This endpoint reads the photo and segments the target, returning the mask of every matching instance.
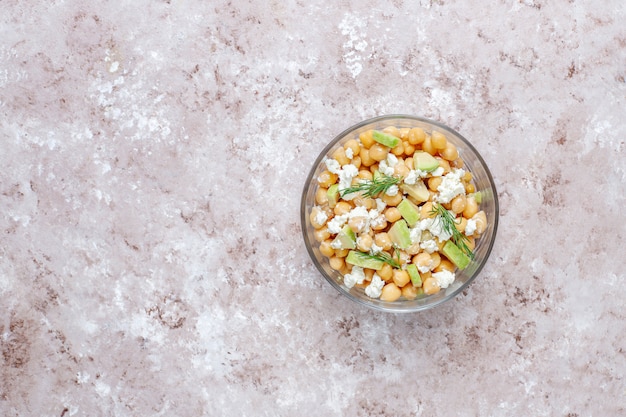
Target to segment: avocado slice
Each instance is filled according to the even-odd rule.
[[[460,269],[465,269],[471,261],[469,257],[455,244],[451,241],[447,241],[442,250],[443,254],[453,263]]]
[[[364,268],[379,270],[383,267],[384,262],[381,260],[372,258],[367,254],[359,251],[351,250],[348,254],[345,261],[350,264]]]
[[[431,172],[435,170],[435,169],[439,167],[439,161],[432,156],[428,153],[424,151],[419,151],[414,153],[413,157],[415,169],[420,170],[426,172]]]
[[[413,203],[409,200],[405,198],[398,204],[397,208],[402,216],[406,221],[409,227],[413,227],[420,219],[419,208]]]
[[[356,237],[354,232],[349,225],[345,225],[335,238],[331,243],[331,247],[338,249],[352,249],[356,248]]]
[[[374,130],[373,133],[373,139],[377,142],[385,146],[392,148],[396,147],[400,142],[400,138],[380,131]]]
[[[338,190],[339,184],[333,184],[328,188],[327,192],[328,204],[330,209],[334,208],[339,198],[339,192]]]
[[[408,264],[406,269],[412,282],[413,286],[417,287],[421,287],[422,285],[422,280],[417,267],[415,264]]]
[[[427,188],[423,181],[419,180],[414,184],[407,184],[405,183],[400,186],[401,190],[419,202],[424,202],[428,201],[430,197],[430,193]]]
[[[410,232],[406,222],[404,219],[402,219],[395,222],[391,227],[388,232],[389,237],[392,242],[396,244],[399,249],[405,249],[411,246],[412,242],[410,236]]]

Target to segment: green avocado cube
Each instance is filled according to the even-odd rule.
[[[381,260],[372,258],[367,254],[359,251],[351,250],[348,254],[346,258],[346,262],[352,265],[370,269],[379,270],[383,267],[384,262]]]
[[[431,172],[435,170],[435,169],[439,167],[439,161],[432,156],[432,155],[427,152],[423,151],[419,151],[414,153],[413,158],[414,164],[414,168],[426,172]]]
[[[420,219],[419,207],[413,203],[409,200],[405,198],[398,204],[397,208],[402,216],[406,221],[409,227],[413,227]]]
[[[405,249],[411,246],[412,242],[410,236],[410,232],[406,222],[404,219],[402,219],[395,222],[391,227],[388,232],[389,238],[397,247],[401,249]]]
[[[328,188],[327,192],[328,204],[331,209],[335,207],[338,201],[339,197],[339,189],[338,191],[339,184],[333,184]]]
[[[414,184],[407,184],[405,183],[400,186],[400,189],[405,193],[414,198],[419,203],[428,201],[430,197],[430,193],[423,181],[419,180]]]
[[[469,264],[471,260],[458,246],[451,241],[447,241],[442,250],[443,254],[454,264],[461,270],[466,268]]]
[[[475,201],[479,204],[481,204],[482,200],[482,193],[479,191],[477,191],[470,195],[473,196]]]
[[[392,148],[396,147],[400,142],[400,138],[380,131],[374,130],[373,133],[373,139],[377,142],[385,146]]]
[[[336,249],[354,249],[356,246],[356,237],[354,231],[346,224],[331,243],[331,246]]]
[[[422,285],[422,280],[417,267],[415,264],[408,264],[406,269],[412,282],[413,286],[417,287],[421,287]]]

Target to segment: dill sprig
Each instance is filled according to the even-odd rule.
[[[467,244],[470,240],[456,228],[455,224],[458,224],[455,217],[444,207],[439,204],[434,204],[431,213],[438,215],[442,225],[443,230],[447,233],[451,235],[451,239],[456,246],[471,259],[474,259],[474,254]]]
[[[388,264],[394,268],[400,268],[401,266],[399,262],[399,258],[398,260],[394,259],[391,255],[386,252],[379,252],[377,253],[362,253],[366,256],[372,259],[378,260]]]
[[[399,183],[401,179],[383,174],[371,180],[363,180],[358,184],[344,189],[340,192],[341,198],[348,194],[363,191],[363,197],[370,198],[374,198],[380,194],[387,191],[390,187]]]

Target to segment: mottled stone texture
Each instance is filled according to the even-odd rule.
[[[260,1],[85,1],[0,1],[0,416],[619,416],[626,415],[626,280],[624,204],[626,191],[626,16],[624,0],[516,0]],[[332,136],[363,118],[390,113],[417,114],[445,122],[470,139],[492,168],[502,207],[497,244],[483,273],[462,296],[429,312],[396,316],[367,310],[338,295],[316,272],[301,241],[298,200],[311,163]]]

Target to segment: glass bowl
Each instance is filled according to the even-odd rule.
[[[453,298],[467,288],[479,274],[487,261],[495,241],[498,224],[499,210],[496,188],[491,174],[484,160],[468,140],[454,130],[442,124],[425,118],[408,115],[387,115],[365,120],[347,129],[335,137],[322,151],[316,160],[306,180],[301,199],[301,222],[304,241],[308,252],[314,264],[325,279],[338,291],[349,299],[373,309],[388,312],[415,312],[425,310],[441,304]],[[422,294],[413,300],[402,298],[391,302],[369,297],[362,287],[355,286],[350,289],[344,285],[341,273],[331,268],[328,258],[321,253],[319,247],[320,243],[315,239],[314,233],[315,229],[310,220],[310,214],[313,206],[317,205],[315,197],[318,186],[317,178],[326,168],[325,160],[339,147],[351,139],[357,139],[361,133],[372,129],[381,130],[393,126],[400,128],[422,128],[428,135],[435,130],[444,134],[448,141],[456,145],[460,157],[464,162],[464,169],[472,173],[475,189],[481,193],[480,209],[485,212],[487,219],[487,226],[476,242],[474,250],[474,258],[464,270],[455,270],[456,278],[448,287],[430,295]]]

